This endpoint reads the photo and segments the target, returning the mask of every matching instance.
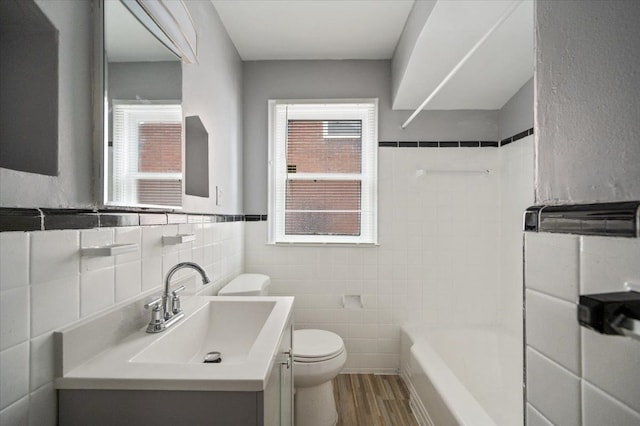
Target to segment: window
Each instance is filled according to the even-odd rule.
[[[274,243],[338,243],[371,244],[377,242],[376,206],[377,200],[377,100],[322,103],[278,101],[269,101],[269,142],[270,156],[269,213],[270,241]]]
[[[175,207],[181,206],[182,194],[182,119],[181,106],[177,104],[131,104],[114,101],[113,108],[113,176],[112,199],[114,204],[125,205]]]

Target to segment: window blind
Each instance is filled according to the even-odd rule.
[[[177,104],[133,104],[114,101],[113,114],[113,200],[115,204],[121,204],[139,206],[180,206],[182,201],[182,143],[182,119],[181,106]]]
[[[375,243],[377,236],[376,216],[377,190],[376,176],[377,172],[377,103],[291,103],[272,101],[271,142],[271,207],[269,215],[271,223],[271,241],[276,242],[342,243]]]

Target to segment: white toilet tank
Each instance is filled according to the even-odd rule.
[[[270,283],[271,283],[269,276],[262,274],[253,274],[240,274],[221,289],[218,293],[219,296],[264,296],[268,295]]]

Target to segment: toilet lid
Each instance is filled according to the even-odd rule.
[[[340,336],[330,331],[313,329],[294,330],[294,359],[301,361],[308,361],[329,359],[341,353],[344,349],[344,343]]]

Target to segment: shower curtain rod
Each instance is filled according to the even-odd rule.
[[[459,70],[467,61],[489,37],[515,10],[523,0],[515,0],[497,21],[471,49],[458,63],[415,111],[411,115],[402,125],[401,128],[404,129],[410,124],[417,115],[448,82]]]

